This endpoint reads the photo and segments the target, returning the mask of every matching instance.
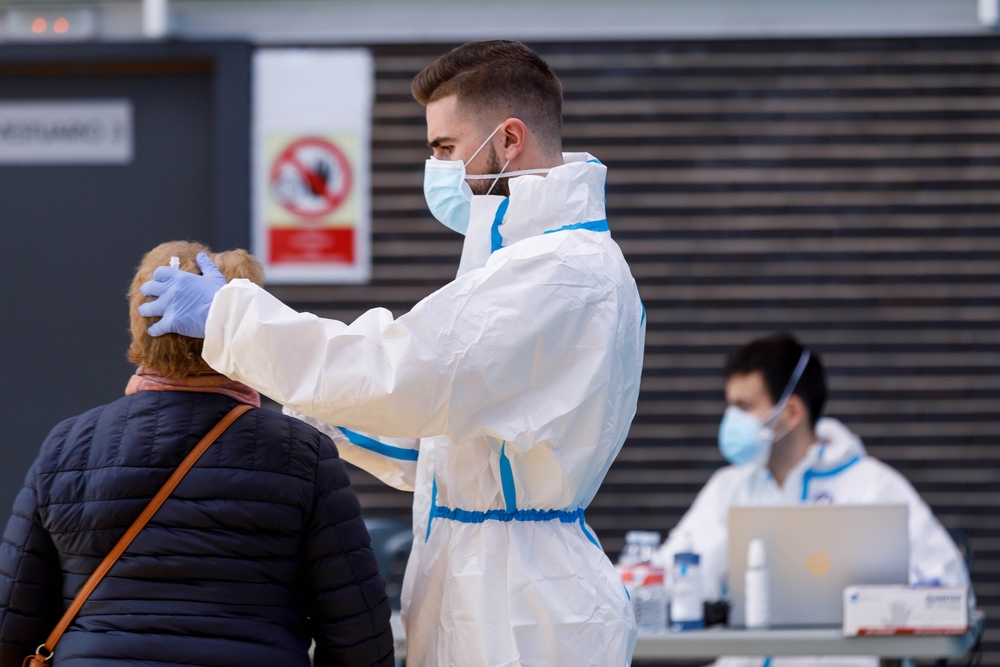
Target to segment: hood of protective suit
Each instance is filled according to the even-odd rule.
[[[860,438],[837,419],[826,417],[818,421],[815,430],[819,445],[815,461],[811,466],[812,470],[819,471],[837,468],[851,461],[866,456],[866,451]]]
[[[569,225],[606,220],[605,199],[606,167],[589,153],[563,153],[564,164],[553,168],[547,175],[526,175],[509,179],[510,198],[493,195],[477,195],[472,198],[470,223],[466,234],[458,276],[484,266],[493,252],[502,247],[508,247],[522,240],[561,229]]]

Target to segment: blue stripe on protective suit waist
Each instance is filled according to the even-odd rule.
[[[433,479],[430,510],[425,541],[429,538],[434,518],[456,521],[461,523],[482,524],[488,521],[510,522],[514,521],[527,522],[540,522],[559,521],[566,524],[579,523],[582,531],[588,540],[600,549],[600,544],[587,528],[583,508],[568,510],[517,509],[516,488],[513,475],[513,469],[509,459],[506,455],[506,442],[503,442],[499,456],[499,466],[501,483],[506,509],[494,509],[482,511],[443,507],[437,504],[437,479]]]
[[[532,509],[512,511],[497,509],[483,511],[467,510],[442,506],[434,506],[432,516],[436,518],[448,519],[465,523],[483,523],[494,520],[504,522],[518,521],[529,522],[540,522],[557,520],[563,523],[575,523],[581,521],[584,517],[584,508],[573,510],[544,510]]]
[[[437,505],[436,501],[437,493],[436,478],[433,486],[432,499],[429,520],[425,539],[429,538],[431,531],[431,525],[434,519],[442,519],[471,524],[482,524],[490,521],[511,522],[515,521],[526,522],[541,522],[558,521],[565,524],[578,523],[587,539],[593,544],[600,548],[600,544],[587,528],[585,520],[585,512],[583,508],[578,508],[574,510],[550,510],[524,509],[511,511],[500,509],[495,509],[483,511],[460,509]]]

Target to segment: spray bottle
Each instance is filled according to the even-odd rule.
[[[764,541],[758,537],[750,541],[748,549],[747,562],[747,569],[745,573],[745,622],[747,628],[762,629],[770,626],[770,612],[769,579],[767,566],[766,547]]]

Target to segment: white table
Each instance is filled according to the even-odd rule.
[[[840,627],[808,629],[741,630],[718,627],[699,631],[639,635],[634,655],[635,664],[650,660],[689,659],[713,659],[721,655],[766,656],[841,655],[874,655],[884,659],[915,658],[935,659],[964,656],[971,650],[984,629],[985,619],[983,613],[976,611],[968,632],[961,636],[887,636],[843,637]],[[406,657],[406,637],[399,615],[394,613],[391,620],[397,661]]]
[[[633,661],[700,658],[713,659],[721,655],[751,656],[869,655],[884,658],[921,658],[932,659],[964,656],[975,644],[984,628],[985,618],[981,612],[975,612],[968,632],[961,636],[879,636],[843,637],[841,627],[802,629],[742,630],[718,627],[700,631],[654,634],[641,634],[637,641]]]

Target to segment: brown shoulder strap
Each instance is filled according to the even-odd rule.
[[[37,651],[40,655],[42,647],[48,652],[49,656],[42,656],[43,661],[49,659],[57,643],[90,595],[135,538],[155,514],[189,471],[204,453],[227,428],[240,416],[251,409],[251,405],[241,404],[228,413],[197,445],[187,456],[95,571],[89,578],[46,641]]]

